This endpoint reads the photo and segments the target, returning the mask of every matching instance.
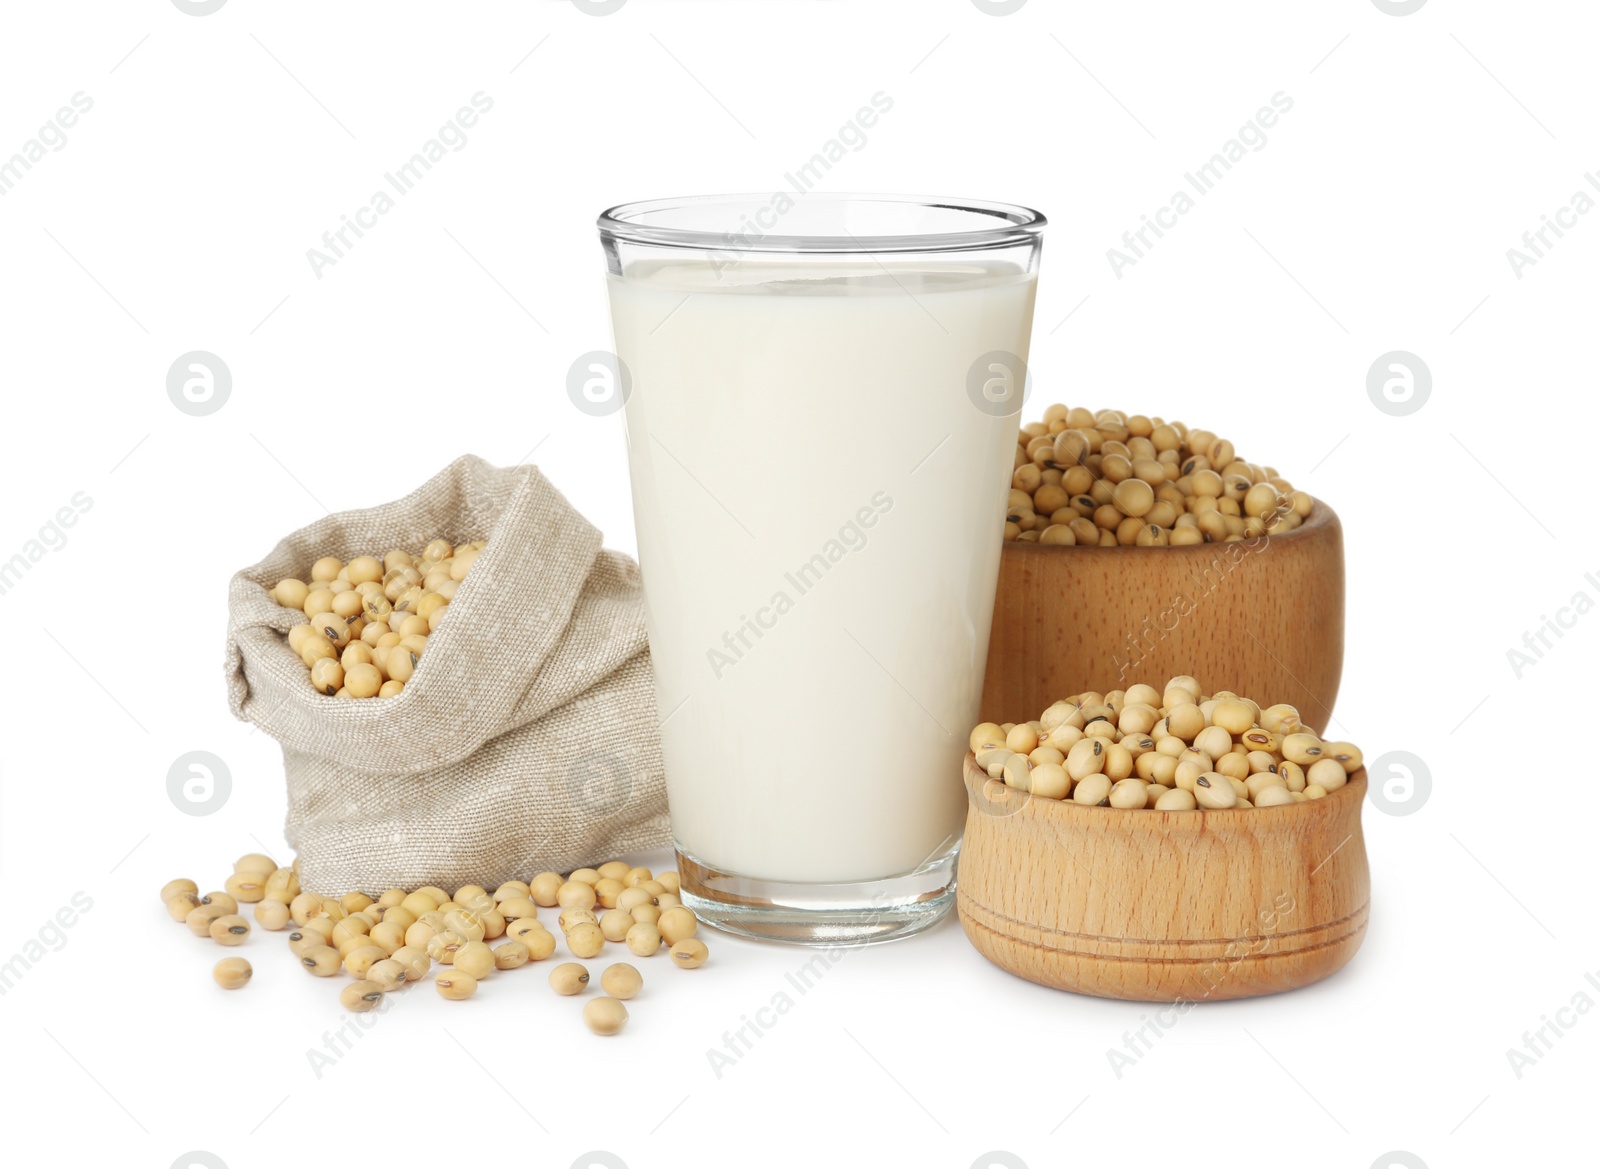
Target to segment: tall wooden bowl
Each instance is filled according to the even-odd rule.
[[[1109,685],[1148,682],[1159,689],[1170,676],[1188,673],[1209,689],[1228,689],[1264,703],[1293,703],[1304,723],[1321,735],[1334,704],[1342,670],[1344,626],[1344,564],[1341,526],[1333,510],[1319,500],[1304,523],[1289,533],[1238,543],[1149,548],[1110,548],[1008,543],[1003,548],[980,717],[997,723],[1035,718],[1056,699]]]
[[[1003,969],[1040,984],[1097,996],[1149,1001],[1204,1002],[1275,993],[1316,982],[1344,966],[1361,946],[1368,918],[1369,874],[1359,816],[1367,787],[1364,769],[1323,799],[1267,808],[1185,812],[1129,811],[1033,797],[988,778],[968,753],[965,770],[969,801],[957,896],[958,917],[975,947]]]

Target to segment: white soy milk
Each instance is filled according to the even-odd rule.
[[[635,266],[609,282],[617,349],[633,380],[626,415],[633,494],[674,834],[681,849],[718,870],[772,881],[865,882],[909,871],[948,848],[961,831],[965,806],[960,764],[978,708],[1019,414],[994,418],[968,396],[968,373],[978,356],[1000,350],[1026,359],[1036,278],[1018,270],[948,259],[907,261],[886,257],[830,267],[750,262]]]

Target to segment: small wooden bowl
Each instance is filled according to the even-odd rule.
[[[1226,688],[1266,703],[1293,703],[1306,725],[1321,735],[1335,702],[1342,670],[1344,629],[1344,567],[1341,523],[1331,508],[1318,500],[1304,523],[1289,533],[1240,543],[1151,548],[1063,546],[1008,542],[1003,547],[981,707],[982,720],[998,722],[1035,718],[1057,699],[1107,685],[1146,682],[1159,688],[1172,675],[1191,674],[1207,687]]]
[[[1346,965],[1363,941],[1369,909],[1369,873],[1359,817],[1367,786],[1364,769],[1323,799],[1270,808],[1185,812],[1129,811],[1033,797],[989,779],[968,753],[964,767],[970,805],[960,857],[957,912],[969,939],[987,958],[1010,972],[1043,985],[1103,997],[1151,1001],[1214,1001],[1282,992],[1321,980]]]

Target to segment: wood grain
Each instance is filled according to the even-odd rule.
[[[1148,1001],[1215,1001],[1281,992],[1323,979],[1349,962],[1364,938],[1369,906],[1369,875],[1360,820],[1367,785],[1364,769],[1324,799],[1272,808],[1184,812],[1128,811],[1033,797],[989,779],[968,754],[964,768],[970,803],[961,855],[957,905],[960,921],[976,948],[1003,969],[1043,985],[1097,996]]]
[[[1151,548],[1109,548],[1006,543],[1002,555],[981,709],[982,720],[1004,722],[1036,718],[1055,700],[1088,690],[1105,691],[1144,681],[1160,689],[1171,675],[1191,674],[1209,691],[1227,689],[1265,704],[1292,703],[1307,726],[1322,734],[1336,699],[1342,670],[1344,629],[1344,564],[1341,526],[1333,510],[1319,500],[1304,524],[1290,533],[1240,543]]]

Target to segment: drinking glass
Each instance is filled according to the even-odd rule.
[[[930,926],[951,906],[965,805],[961,762],[978,712],[1028,353],[1044,217],[1026,208],[974,200],[782,193],[647,201],[614,207],[600,215],[653,668],[683,902],[711,924],[753,937],[824,946],[890,940]]]

